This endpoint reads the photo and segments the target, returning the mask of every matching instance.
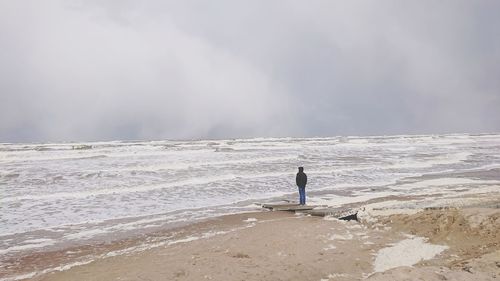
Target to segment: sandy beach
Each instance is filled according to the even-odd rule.
[[[35,280],[354,280],[497,280],[500,276],[500,193],[498,187],[484,192],[457,193],[456,198],[459,202],[446,198],[447,206],[419,208],[398,208],[403,202],[405,206],[422,205],[431,199],[434,203],[440,196],[424,197],[420,196],[400,198],[391,197],[374,199],[356,204],[359,209],[359,221],[344,221],[329,217],[320,217],[276,211],[266,211],[224,216],[166,232],[156,233],[156,237],[169,237],[168,241],[152,249],[121,255],[111,255],[86,264],[33,277]],[[100,250],[110,252],[117,245],[107,245]]]
[[[73,144],[19,145],[1,145],[5,172],[0,175],[8,185],[0,201],[0,281],[31,280],[362,280],[498,280],[500,267],[500,161],[499,135],[445,135],[441,136],[401,136],[393,137],[302,139],[265,139],[175,142],[170,141],[127,143],[89,143],[85,149],[74,149]],[[269,211],[260,204],[294,202],[298,199],[294,179],[297,159],[304,161],[308,175],[307,204],[316,207],[313,213],[327,207],[331,216],[321,217],[302,212]],[[357,212],[357,221],[337,220],[336,211]]]

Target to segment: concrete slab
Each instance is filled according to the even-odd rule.
[[[281,207],[276,207],[271,210],[275,211],[302,211],[311,210],[315,208],[315,206],[299,205],[295,205],[297,206]]]
[[[268,209],[275,211],[300,211],[311,210],[320,206],[314,205],[310,205],[290,204],[262,204],[262,207]]]
[[[271,204],[261,204],[262,208],[270,209],[279,208],[284,208],[300,206],[299,204],[289,203],[273,203]]]
[[[311,215],[324,217],[329,216],[344,220],[357,220],[357,209],[335,208],[325,208],[325,206],[313,205],[305,205],[285,203],[273,203],[269,204],[259,204],[264,208],[274,211],[282,211],[297,212]]]
[[[333,208],[322,208],[324,209],[319,209],[307,210],[302,213],[309,214],[315,216],[320,216],[322,217],[329,216],[340,219],[345,220],[357,220],[357,209],[334,208]]]

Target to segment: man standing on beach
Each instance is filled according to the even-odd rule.
[[[305,186],[306,188],[307,180],[307,175],[303,172],[304,168],[302,167],[298,167],[299,171],[296,176],[296,183],[298,187],[299,191],[300,203],[300,205],[305,205],[306,201]]]

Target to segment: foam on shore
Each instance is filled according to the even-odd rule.
[[[382,272],[394,268],[402,266],[411,266],[421,261],[431,259],[448,248],[447,246],[429,244],[425,238],[419,237],[412,237],[401,241],[389,247],[379,250],[376,256],[374,264],[374,272]]]

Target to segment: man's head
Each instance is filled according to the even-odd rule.
[[[299,172],[303,172],[304,168],[302,167],[298,167]]]

